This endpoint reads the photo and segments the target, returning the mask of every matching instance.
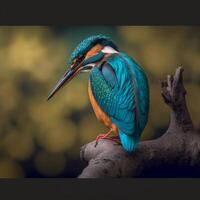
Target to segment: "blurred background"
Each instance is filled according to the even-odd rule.
[[[160,80],[164,79],[167,74],[174,73],[176,68],[180,65],[184,67],[184,81],[187,92],[187,103],[194,123],[196,128],[200,129],[200,120],[199,116],[200,110],[199,104],[200,98],[200,61],[199,57],[200,43],[200,27],[196,27],[174,26],[170,27],[150,26],[100,26],[38,27],[34,26],[18,27],[11,26],[7,27],[0,26],[0,31],[0,177],[8,178],[27,177],[75,177],[79,175],[85,165],[79,158],[80,147],[85,144],[95,139],[97,135],[108,130],[101,123],[97,121],[89,102],[87,90],[87,86],[88,74],[81,74],[51,100],[47,103],[46,99],[49,93],[66,69],[69,56],[78,43],[87,37],[94,34],[104,34],[111,37],[119,47],[121,51],[128,53],[131,56],[142,66],[148,75],[150,87],[150,112],[148,124],[145,129],[142,135],[142,140],[146,140],[158,137],[165,131],[168,126],[169,120],[169,111],[167,107],[164,103],[160,94]]]

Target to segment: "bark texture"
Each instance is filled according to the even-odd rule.
[[[88,162],[87,168],[86,166],[78,178],[86,178],[125,177],[139,177],[145,170],[149,170],[163,166],[173,166],[188,167],[200,169],[200,134],[194,130],[193,124],[187,108],[185,96],[187,94],[183,84],[183,77],[182,79],[183,68],[178,67],[174,75],[168,75],[166,80],[161,82],[161,93],[166,104],[168,105],[171,112],[169,126],[165,133],[160,137],[156,139],[140,142],[136,151],[132,153],[129,153],[122,149],[121,145],[118,145],[112,141],[104,139],[100,140],[95,148],[95,141],[92,142],[83,146],[80,153],[81,159]]]

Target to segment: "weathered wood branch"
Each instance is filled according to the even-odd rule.
[[[168,75],[166,80],[161,82],[161,93],[165,102],[169,107],[171,111],[169,128],[167,130],[162,136],[156,139],[140,142],[136,151],[132,153],[129,153],[123,150],[121,146],[116,144],[113,141],[101,139],[95,148],[95,141],[85,145],[81,149],[81,159],[88,161],[88,165],[77,178],[94,178],[117,177],[133,177],[138,176],[146,170],[160,167],[166,165],[170,166],[191,167],[196,167],[200,169],[200,135],[194,130],[191,118],[187,108],[185,97],[186,91],[184,87],[182,75],[183,70],[180,66],[174,75]]]

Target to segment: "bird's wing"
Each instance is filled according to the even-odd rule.
[[[118,56],[116,56],[101,65],[101,67],[94,67],[91,72],[90,75],[91,88],[94,96],[97,102],[103,111],[108,115],[121,131],[127,135],[132,136],[134,133],[134,131],[138,125],[138,107],[136,98],[137,98],[136,88],[134,86],[134,78],[128,65],[128,63]]]

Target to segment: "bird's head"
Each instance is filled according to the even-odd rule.
[[[118,49],[116,45],[107,37],[103,35],[94,35],[96,36],[91,36],[82,41],[75,49],[72,53],[70,58],[68,62],[69,66],[67,70],[61,79],[53,89],[49,95],[48,100],[53,97],[53,96],[59,89],[65,85],[76,76],[80,73],[83,72],[87,72],[89,71],[99,62],[106,56],[109,54],[116,53],[118,52]]]

